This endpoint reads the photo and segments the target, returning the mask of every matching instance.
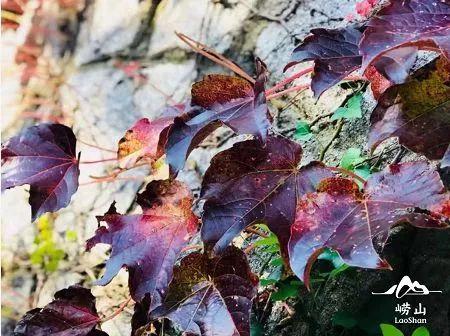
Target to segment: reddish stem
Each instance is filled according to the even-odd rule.
[[[275,92],[286,85],[299,78],[303,76],[312,72],[314,68],[313,66],[306,68],[299,72],[281,81],[271,88],[267,90],[266,91],[266,95],[269,95]]]
[[[115,158],[108,158],[106,159],[97,160],[89,161],[80,161],[80,164],[92,164],[111,161],[116,161],[119,159]]]
[[[121,304],[115,312],[110,315],[105,317],[101,319],[100,319],[99,323],[103,323],[112,319],[119,315],[127,306],[130,302],[131,301],[131,297],[128,298],[128,299]]]
[[[183,248],[182,248],[181,252],[184,252],[189,251],[195,249],[202,249],[203,247],[202,245],[198,244],[199,245],[195,245],[187,246]]]
[[[284,95],[288,93],[293,92],[302,91],[308,89],[310,86],[310,84],[304,84],[300,85],[294,86],[282,91],[269,95],[265,98],[268,100],[274,99]]]
[[[98,149],[104,151],[110,152],[113,153],[117,153],[116,151],[104,148],[97,145],[86,142],[80,139],[77,139],[78,142],[82,143],[87,146]]]
[[[364,184],[366,181],[361,177],[350,171],[349,170],[338,167],[334,167],[330,166],[331,167],[327,167],[331,170],[339,172],[343,174],[351,177],[359,181]]]

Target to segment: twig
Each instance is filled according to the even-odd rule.
[[[297,92],[297,91],[301,92],[309,88],[310,86],[310,84],[302,84],[300,85],[294,86],[279,92],[268,95],[266,98],[268,100],[274,99],[284,95],[291,92]]]
[[[344,119],[340,119],[338,123],[337,127],[331,139],[322,150],[319,157],[319,161],[323,161],[324,158],[327,151],[331,146],[333,142],[339,135],[341,131],[344,124]]]
[[[182,248],[181,252],[185,252],[195,249],[202,249],[203,247],[202,245],[198,244],[197,245],[193,245],[187,246],[183,248]]]
[[[109,158],[105,159],[89,161],[81,161],[78,163],[83,164],[92,164],[111,161],[116,161],[119,159],[115,158]]]
[[[179,32],[174,33],[185,43],[195,51],[199,53],[212,61],[225,67],[232,71],[251,82],[251,83],[255,83],[255,80],[236,64],[217,52],[203,44],[191,38],[184,34]]]
[[[318,116],[310,123],[309,124],[310,128],[311,127],[318,123],[321,119],[332,116],[335,113],[333,112],[328,112],[330,113],[326,113]]]
[[[264,238],[267,238],[269,235],[264,232],[260,231],[260,230],[249,227],[244,230],[247,232],[252,233]]]
[[[99,321],[99,323],[103,323],[112,319],[119,315],[127,306],[130,302],[131,301],[131,297],[129,297],[126,301],[122,303],[116,311],[112,314],[103,318]]]
[[[406,150],[402,145],[401,147],[392,161],[391,164],[395,164],[399,163],[406,152]]]
[[[331,170],[339,172],[343,174],[351,177],[360,182],[364,184],[366,182],[363,178],[352,172],[343,168],[337,167],[332,167],[330,166],[326,168],[328,168]]]
[[[78,142],[82,143],[87,146],[98,149],[104,151],[110,152],[113,153],[117,153],[117,151],[109,149],[104,148],[94,144],[92,144],[80,139],[77,139]]]
[[[281,81],[271,88],[267,90],[266,91],[266,95],[270,95],[270,94],[275,92],[279,89],[290,83],[296,79],[297,79],[303,76],[312,72],[313,71],[313,67],[309,67],[305,69],[304,69],[297,73]]]

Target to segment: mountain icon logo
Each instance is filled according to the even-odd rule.
[[[391,295],[395,294],[396,298],[401,298],[407,295],[428,295],[431,293],[442,293],[442,291],[434,290],[429,290],[425,285],[421,285],[420,283],[416,281],[412,282],[409,276],[404,276],[401,280],[398,285],[394,285],[386,291],[381,293],[372,292],[373,295]]]

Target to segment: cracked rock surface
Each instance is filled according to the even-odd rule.
[[[56,64],[60,84],[48,95],[63,113],[64,123],[71,125],[80,142],[77,149],[85,161],[111,158],[118,142],[128,128],[141,117],[158,118],[164,106],[185,100],[189,95],[191,84],[207,73],[227,73],[225,69],[196,54],[175,36],[174,31],[179,31],[207,45],[236,62],[251,75],[254,69],[253,61],[256,56],[265,61],[270,72],[269,86],[284,77],[282,70],[295,46],[315,27],[337,27],[345,24],[344,17],[353,11],[356,0],[88,0],[69,17],[77,28],[70,37],[73,49],[55,55],[45,49],[43,55]],[[108,183],[92,183],[92,176],[104,176],[111,172],[116,163],[108,161],[101,164],[86,164],[81,166],[80,187],[69,207],[58,212],[53,219],[53,241],[65,254],[55,271],[49,272],[29,262],[29,257],[36,249],[37,226],[30,223],[27,187],[8,190],[3,194],[2,229],[2,304],[6,313],[2,317],[2,335],[9,335],[17,319],[31,307],[42,306],[50,301],[55,291],[77,282],[90,286],[102,271],[102,264],[108,257],[107,247],[95,247],[91,253],[84,253],[84,241],[93,235],[97,225],[95,216],[103,214],[115,200],[120,212],[133,211],[131,205],[148,172],[144,168],[123,176],[142,177],[134,180],[118,180]],[[47,84],[34,80],[20,86],[20,66],[14,64],[14,53],[27,30],[22,26],[19,30],[5,32],[2,70],[11,69],[3,86],[8,98],[2,100],[3,140],[33,122],[22,117],[17,106],[31,93],[40,92]],[[311,121],[318,116],[335,110],[352,91],[347,87],[335,87],[316,101],[310,92],[303,93],[290,102],[294,95],[272,101],[271,108],[277,131],[291,137],[297,120]],[[347,301],[349,295],[338,290],[332,296],[333,307],[327,307],[327,298],[319,298],[317,316],[303,316],[300,306],[290,323],[280,329],[277,324],[286,317],[281,308],[274,305],[265,325],[266,335],[333,335],[332,314]],[[192,153],[179,177],[198,193],[202,175],[208,166],[212,156],[244,137],[232,138],[229,130],[219,129]],[[345,124],[340,136],[327,153],[326,162],[336,165],[348,147],[366,148],[368,116],[371,105],[367,102],[363,118]],[[98,310],[106,316],[128,297],[127,274],[124,269],[107,287],[94,287]],[[304,163],[317,159],[323,144],[327,143],[334,133],[334,124],[319,122],[320,135],[304,143]],[[120,316],[105,323],[102,327],[111,336],[128,335],[130,331],[129,320],[133,311],[130,305]],[[75,232],[76,239],[67,239],[67,230]],[[348,309],[357,310],[359,306],[348,302]],[[123,65],[134,64],[135,68],[127,68]],[[334,282],[328,286],[345,286]],[[35,10],[29,5],[27,11]]]

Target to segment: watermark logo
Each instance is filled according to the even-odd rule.
[[[390,288],[384,292],[379,293],[375,292],[372,292],[373,295],[391,295],[395,294],[395,296],[399,299],[407,295],[428,295],[431,293],[442,293],[442,291],[436,290],[430,290],[425,286],[416,281],[412,282],[409,276],[404,276],[401,280],[398,285],[394,285]]]
[[[394,285],[384,292],[372,292],[373,295],[394,295],[398,300],[406,296],[417,295],[421,296],[428,295],[432,293],[443,293],[439,290],[429,290],[426,286],[421,284],[417,281],[412,281],[409,276],[404,276],[398,284]],[[417,306],[413,306],[408,302],[401,303],[398,303],[394,311],[401,316],[395,316],[394,322],[398,324],[426,324],[428,319],[425,318],[427,310],[420,302]],[[417,315],[422,316],[422,318],[416,318]]]

